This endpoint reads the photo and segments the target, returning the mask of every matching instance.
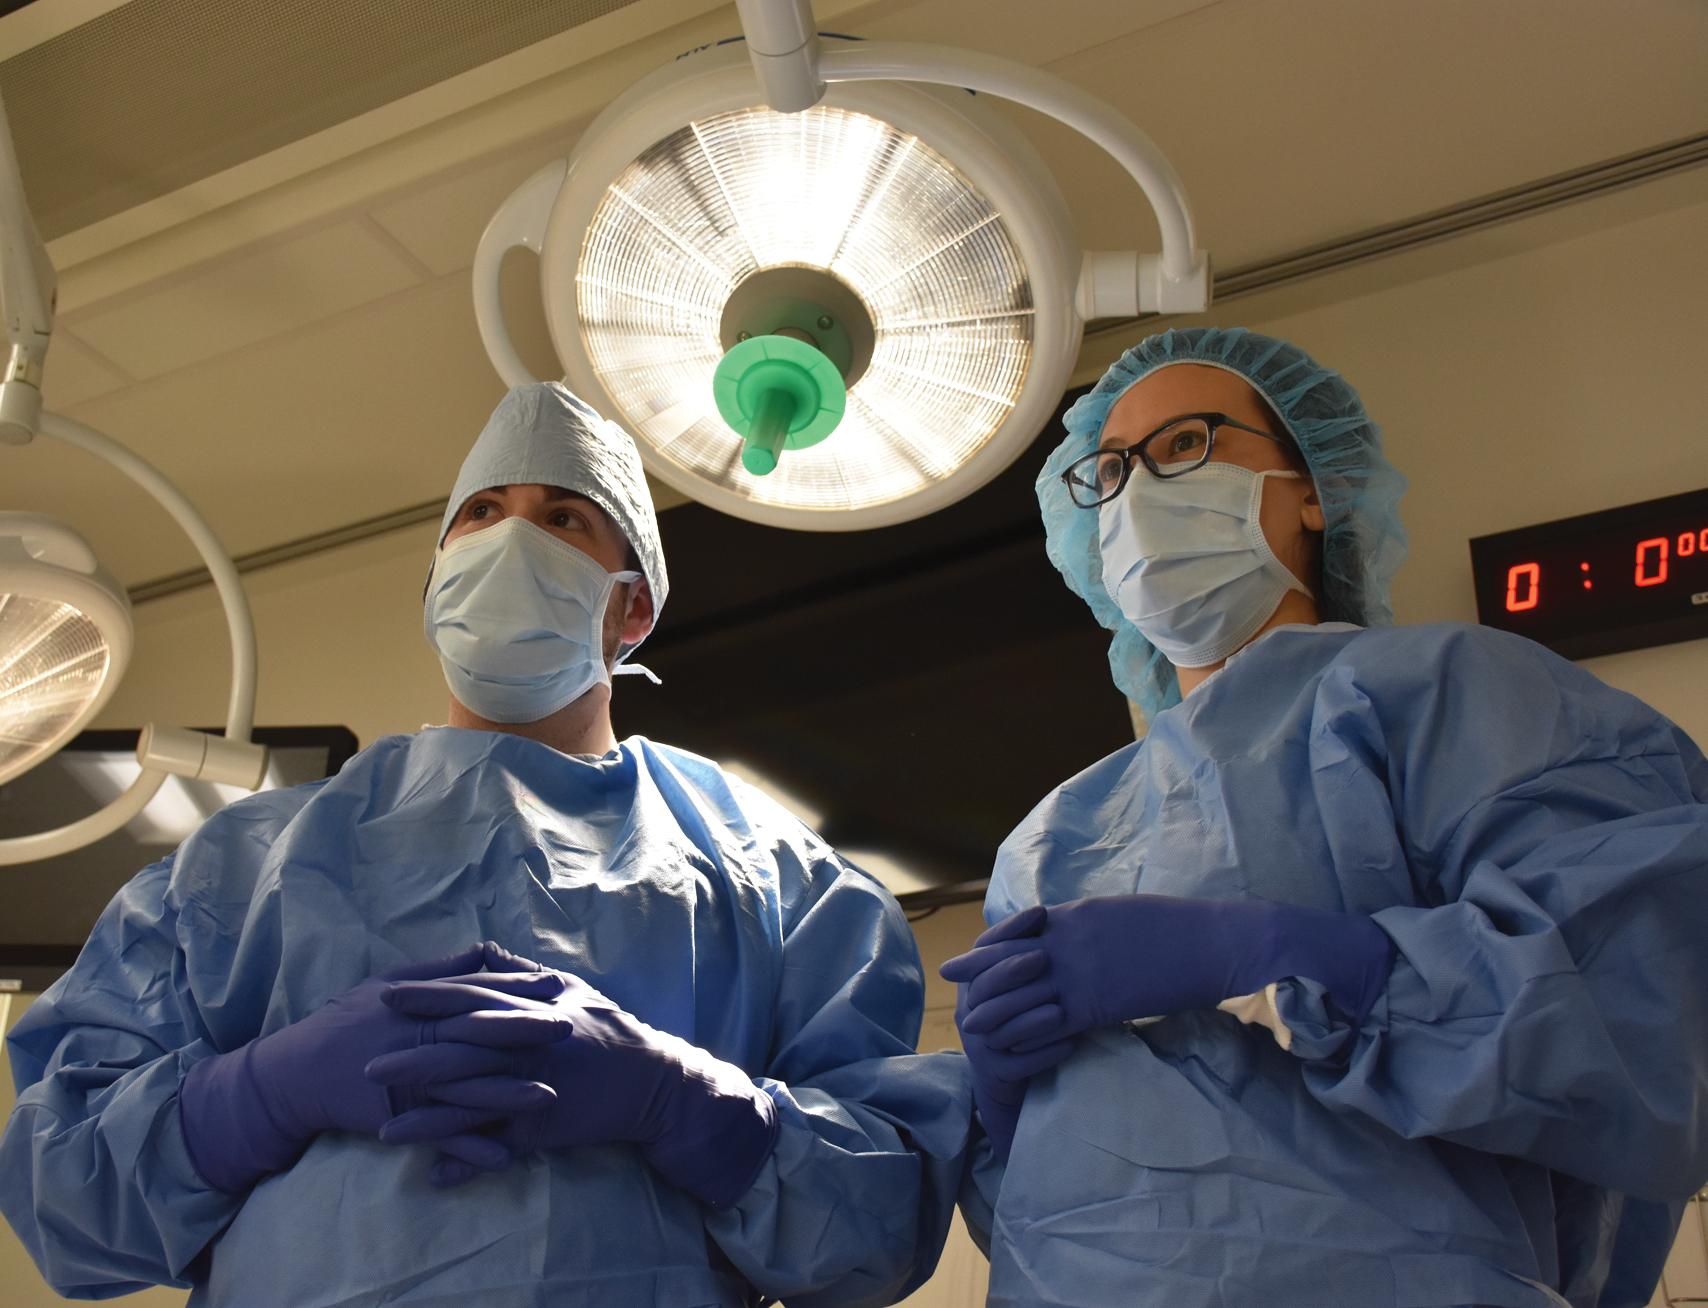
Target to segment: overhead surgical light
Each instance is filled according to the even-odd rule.
[[[41,515],[0,511],[0,785],[25,771],[74,736],[105,705],[123,674],[131,650],[132,630],[129,598],[99,563],[83,538],[66,525]]]
[[[647,470],[693,498],[742,518],[801,529],[852,530],[903,522],[954,502],[996,476],[1036,435],[1062,398],[1087,319],[1148,311],[1193,312],[1208,306],[1209,275],[1178,178],[1152,142],[1108,106],[1044,71],[954,48],[817,39],[806,0],[740,0],[745,40],[697,51],[645,78],[595,119],[572,156],[543,168],[505,201],[482,236],[473,269],[477,319],[490,359],[509,385],[534,380],[512,345],[498,299],[498,265],[511,247],[537,252],[548,327],[570,386],[636,435]],[[1142,185],[1162,228],[1161,254],[1081,252],[1063,199],[1043,161],[979,93],[1007,98],[1055,117],[1102,145]]]
[[[142,731],[136,752],[141,771],[129,788],[91,816],[44,833],[0,840],[0,865],[26,862],[73,850],[115,831],[141,812],[169,776],[191,777],[256,789],[266,773],[266,750],[250,742],[255,688],[254,630],[236,568],[194,506],[156,469],[96,430],[42,408],[41,377],[54,319],[56,276],[28,211],[4,106],[0,103],[0,307],[10,348],[0,380],[0,446],[30,444],[39,434],[71,444],[113,465],[155,498],[189,535],[213,578],[226,611],[233,656],[232,698],[223,737],[153,724]],[[38,514],[0,512],[0,784],[50,756],[96,714],[111,696],[128,662],[132,640],[130,601],[79,534],[64,524]]]

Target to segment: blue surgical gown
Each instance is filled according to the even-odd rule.
[[[1644,705],[1524,639],[1459,624],[1379,630],[1280,629],[1253,645],[1176,707],[1157,715],[1148,737],[1093,766],[1050,794],[1001,846],[985,910],[991,923],[1029,905],[1135,892],[1277,902],[1373,915],[1398,951],[1386,991],[1365,1023],[1351,1029],[1311,982],[1286,980],[1273,995],[1292,1047],[1263,1027],[1209,1010],[1088,1034],[1060,1068],[1031,1082],[1005,1173],[982,1147],[965,1202],[974,1230],[990,1242],[993,1305],[1167,1305],[1171,1308],[1437,1308],[1444,1305],[1626,1307],[1647,1304],[1687,1197],[1708,1173],[1708,765],[1687,736]]]
[[[0,1205],[52,1286],[74,1297],[111,1297],[150,1283],[194,1284],[191,1303],[262,1308],[373,1305],[745,1305],[760,1291],[795,1305],[886,1304],[929,1273],[943,1242],[964,1162],[971,1100],[962,1057],[914,1055],[924,989],[913,936],[893,899],[774,803],[703,759],[634,737],[600,760],[579,760],[514,735],[439,728],[378,741],[327,782],[249,797],[214,815],[170,857],[140,873],[109,905],[75,966],[27,1011],[8,1041],[20,1099],[0,1143]],[[482,939],[580,975],[639,1017],[748,1070],[777,1103],[781,1124],[776,1150],[749,1191],[729,1210],[714,1213],[655,1177],[631,1146],[605,1146],[533,1155],[458,1190],[430,1189],[431,1150],[338,1133],[320,1135],[298,1162],[237,1199],[209,1189],[190,1165],[177,1115],[177,1086],[192,1063],[300,1019],[360,979],[409,961],[441,957]]]

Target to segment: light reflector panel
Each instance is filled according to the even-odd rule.
[[[1031,358],[1035,327],[1031,278],[1001,214],[959,172],[920,139],[866,114],[822,106],[795,115],[750,108],[694,122],[664,139],[628,166],[608,188],[586,232],[577,273],[577,308],[589,360],[628,428],[679,466],[760,503],[826,512],[870,507],[906,497],[963,467],[993,437],[1020,394]],[[748,275],[781,265],[827,269],[861,297],[876,329],[871,363],[849,392],[847,415],[829,439],[809,449],[789,452],[767,477],[752,476],[740,467],[741,440],[720,418],[713,397],[711,376],[725,349],[718,330],[726,301]]]
[[[99,695],[111,669],[111,651],[97,624],[76,608],[60,601],[0,592],[0,783],[22,772],[57,745]]]

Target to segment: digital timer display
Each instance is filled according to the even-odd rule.
[[[1470,543],[1479,622],[1529,637],[1566,656],[1578,658],[1708,636],[1708,488],[1664,498],[1473,539]]]

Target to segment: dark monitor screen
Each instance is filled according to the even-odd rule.
[[[140,870],[171,852],[207,817],[247,793],[243,788],[170,776],[146,808],[120,830],[79,850],[42,860],[0,868],[0,978],[23,979],[26,989],[37,990],[68,967],[116,891]],[[137,730],[102,730],[83,732],[53,756],[0,787],[0,839],[31,835],[67,824],[95,812],[127,789],[140,771],[135,758]],[[335,774],[357,750],[356,737],[345,727],[256,728],[252,738],[270,751],[262,789],[293,786]]]

